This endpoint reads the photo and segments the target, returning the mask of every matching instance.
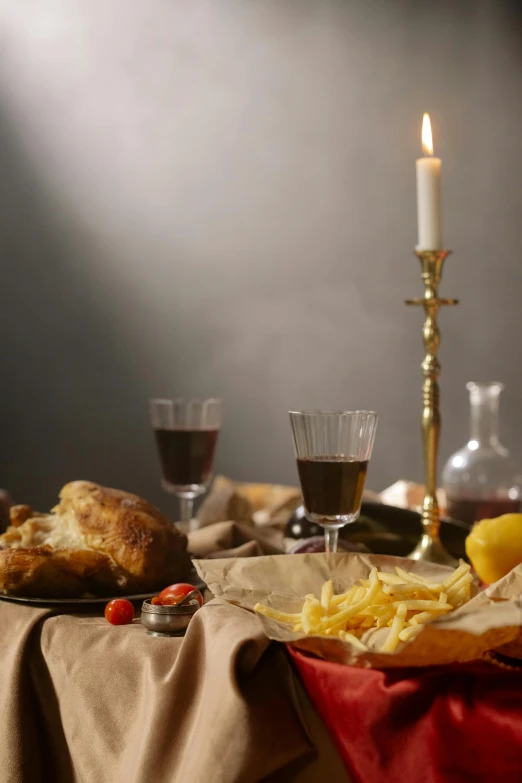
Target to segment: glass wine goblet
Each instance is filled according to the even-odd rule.
[[[150,414],[160,460],[162,475],[162,486],[168,493],[178,496],[180,507],[180,527],[187,531],[192,520],[194,499],[206,491],[211,481],[213,461],[222,419],[222,400],[213,398],[207,399],[151,399],[150,404]]]
[[[306,514],[308,519],[324,527],[326,552],[334,554],[337,550],[339,528],[356,521],[359,516],[368,463],[371,456],[377,423],[377,413],[369,411],[289,411],[295,452]]]

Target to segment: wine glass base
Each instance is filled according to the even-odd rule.
[[[444,548],[438,538],[434,538],[425,533],[415,548],[407,557],[413,560],[420,561],[453,567],[458,566],[458,561],[449,554]]]

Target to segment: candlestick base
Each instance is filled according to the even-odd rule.
[[[407,558],[418,561],[423,561],[453,567],[458,566],[458,561],[449,554],[442,545],[438,536],[434,539],[429,533],[424,533],[414,550],[408,556]]]

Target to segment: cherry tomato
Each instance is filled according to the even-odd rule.
[[[162,605],[162,601],[160,597],[158,596],[154,596],[151,600],[151,604],[154,605]]]
[[[122,625],[131,623],[134,617],[134,608],[131,602],[126,599],[113,599],[105,606],[105,617],[108,622],[114,625]]]
[[[191,597],[196,599],[201,607],[203,603],[203,598],[199,590],[193,586],[186,583],[178,583],[167,587],[158,595],[163,605],[176,605],[183,602],[191,592],[195,594]]]

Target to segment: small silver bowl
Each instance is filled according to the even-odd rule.
[[[150,635],[163,637],[168,636],[182,636],[185,632],[194,614],[200,607],[198,601],[194,599],[183,605],[171,606],[152,605],[150,599],[146,599],[142,605],[141,618],[141,622],[145,627]]]

